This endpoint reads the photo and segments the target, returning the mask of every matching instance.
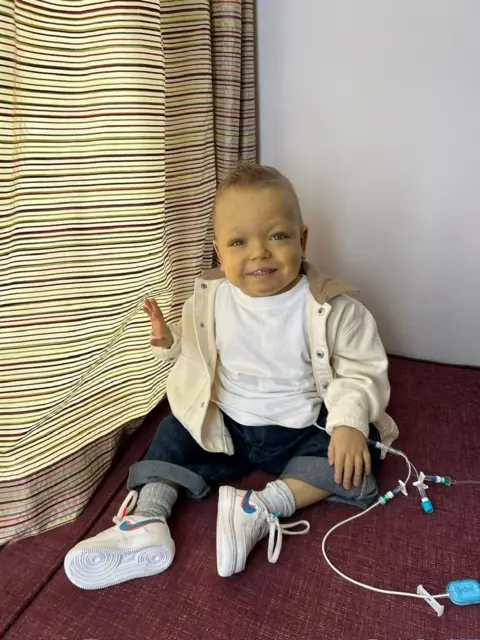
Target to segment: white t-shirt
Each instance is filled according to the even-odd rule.
[[[303,277],[293,289],[275,296],[255,298],[247,296],[227,281],[221,284],[216,292],[215,309],[216,343],[219,356],[219,364],[214,393],[212,398],[225,413],[237,422],[245,426],[278,425],[291,428],[303,428],[316,422],[320,410],[321,400],[316,389],[309,349],[306,322],[306,305],[309,286],[307,278]]]

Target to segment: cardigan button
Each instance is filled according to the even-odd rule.
[[[323,359],[325,355],[323,351],[322,352],[321,350],[316,352],[316,356],[321,359]]]

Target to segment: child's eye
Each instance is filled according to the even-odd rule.
[[[273,241],[274,240],[280,240],[288,238],[288,236],[284,233],[277,233],[272,236]]]
[[[234,240],[229,243],[229,246],[235,247],[242,246],[244,243],[244,241],[240,239],[236,239],[238,240]]]

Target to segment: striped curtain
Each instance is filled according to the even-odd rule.
[[[108,469],[119,443],[138,427],[146,413],[163,398],[168,369],[153,358],[149,349],[149,323],[141,308],[145,297],[156,297],[169,320],[176,320],[201,268],[212,261],[210,213],[217,180],[238,157],[255,159],[255,111],[253,41],[253,0],[132,0],[127,4],[117,0],[0,0],[0,542],[36,534],[73,519],[81,512]]]

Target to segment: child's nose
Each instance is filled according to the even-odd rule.
[[[252,260],[261,260],[268,259],[271,255],[271,254],[267,246],[263,243],[257,243],[254,245],[252,247],[250,258]]]

